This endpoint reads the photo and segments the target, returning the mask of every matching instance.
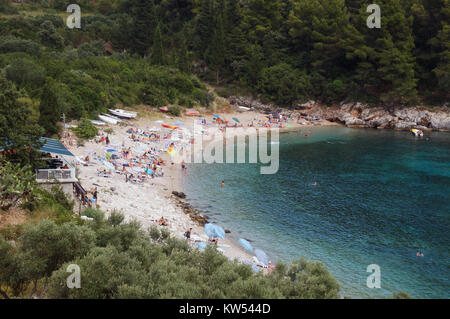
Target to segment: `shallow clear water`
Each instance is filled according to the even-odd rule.
[[[288,262],[301,256],[322,261],[341,284],[343,295],[353,297],[384,297],[402,289],[417,298],[449,298],[450,258],[449,254],[450,208],[450,133],[426,133],[429,140],[416,138],[405,132],[348,129],[341,127],[315,127],[307,140],[298,131],[280,135],[280,169],[276,175],[260,175],[259,164],[190,164],[183,184],[189,201],[210,217],[212,221],[232,231],[231,236],[248,238],[253,241],[253,246],[263,249],[275,261],[279,259]],[[366,267],[371,264],[378,264],[381,268],[381,289],[369,289],[366,285],[367,276]],[[416,257],[418,250],[424,252],[424,257]],[[221,180],[225,180],[225,188],[220,187]]]

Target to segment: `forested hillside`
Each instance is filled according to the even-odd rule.
[[[103,0],[98,1],[30,0],[20,4],[0,0],[0,74],[21,89],[21,96],[37,119],[43,116],[47,132],[53,133],[57,130],[53,125],[64,111],[71,119],[89,116],[116,104],[161,106],[169,104],[190,107],[197,105],[208,106],[213,98],[199,79],[220,87],[219,94],[225,96],[238,93],[250,93],[263,100],[290,107],[311,98],[329,104],[349,100],[380,104],[416,104],[439,105],[448,102],[450,79],[450,0],[377,0],[381,10],[381,28],[368,28],[366,21],[369,16],[367,6],[373,1],[359,0]],[[81,28],[70,29],[65,24],[68,3],[78,3],[81,8]]]

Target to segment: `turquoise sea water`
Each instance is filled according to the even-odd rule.
[[[401,290],[417,298],[450,298],[450,235],[450,133],[426,133],[427,138],[416,138],[406,132],[349,129],[341,127],[313,127],[309,137],[304,139],[305,130],[280,135],[280,169],[276,175],[260,175],[259,164],[190,164],[183,184],[190,203],[201,209],[216,223],[231,230],[233,238],[242,237],[252,240],[253,246],[265,250],[273,261],[280,259],[286,262],[301,256],[322,261],[341,284],[343,295],[355,298],[384,297]],[[371,264],[378,264],[381,268],[381,289],[368,289],[366,267]],[[419,249],[425,257],[415,256]],[[220,187],[221,180],[225,180],[225,189]]]

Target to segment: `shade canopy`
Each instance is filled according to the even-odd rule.
[[[242,246],[248,251],[251,252],[253,252],[253,248],[251,244],[246,240],[242,238],[239,238],[238,241],[241,245]]]
[[[74,156],[59,140],[43,137],[42,136],[39,140],[40,142],[44,142],[44,144],[39,150],[39,151],[47,153],[60,154],[58,155]],[[0,151],[4,150],[2,149],[4,148],[0,147]]]
[[[207,224],[205,224],[204,229],[205,234],[209,237],[226,239],[225,238],[225,231],[219,226],[209,223]]]
[[[266,266],[268,265],[268,257],[265,252],[259,249],[255,249],[254,253],[259,261]]]
[[[40,137],[40,142],[45,142],[45,143],[40,149],[41,152],[46,152],[63,155],[70,156],[74,156],[59,140],[48,138],[42,137],[41,139]]]

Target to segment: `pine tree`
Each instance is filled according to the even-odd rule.
[[[61,117],[59,103],[54,91],[54,87],[51,82],[47,82],[43,89],[43,91],[41,95],[39,108],[40,114],[39,121],[39,125],[45,129],[46,135],[50,136],[59,132],[58,121],[59,123]]]
[[[196,20],[195,26],[193,46],[195,50],[199,55],[200,57],[205,58],[205,54],[213,38],[214,24],[215,19],[214,14],[214,0],[203,0]]]
[[[154,0],[133,0],[132,9],[133,22],[134,26],[133,37],[134,37],[133,46],[134,51],[143,56],[147,54],[150,47],[151,47],[157,20],[155,9]]]
[[[42,145],[39,140],[43,133],[43,129],[38,124],[31,124],[28,118],[29,112],[25,104],[18,102],[20,95],[14,84],[0,77],[0,147],[4,150],[3,154],[8,160],[20,163],[22,165],[30,165],[35,168],[39,162],[40,154],[38,150]]]
[[[371,42],[375,54],[371,57],[372,62],[376,65],[376,74],[372,74],[379,79],[380,97],[381,101],[391,103],[412,103],[416,101],[417,97],[417,92],[416,88],[417,82],[414,69],[415,61],[413,54],[414,47],[414,41],[412,35],[412,17],[407,17],[403,8],[400,0],[383,0],[379,4],[382,8],[382,27],[378,29],[370,29],[367,39],[369,46]]]
[[[163,40],[161,32],[161,27],[159,23],[156,28],[154,33],[152,50],[151,61],[152,64],[161,65],[165,65],[166,63],[166,59]]]
[[[326,76],[333,78],[347,71],[346,59],[346,55],[349,51],[353,51],[352,44],[354,44],[358,32],[350,23],[350,16],[346,8],[344,0],[331,0],[327,1],[313,0],[311,1],[304,1],[295,3],[289,19],[289,24],[291,25],[290,34],[293,44],[301,52],[305,52],[306,60],[305,66],[312,67],[312,71],[328,75]]]
[[[207,60],[208,64],[215,70],[216,78],[216,83],[219,84],[220,80],[220,71],[225,61],[225,52],[226,48],[225,39],[224,25],[222,15],[219,14],[216,20],[216,25],[213,32],[213,36],[210,45],[207,50]]]
[[[177,51],[177,57],[176,61],[178,69],[186,73],[190,73],[191,71],[191,55],[188,48],[187,42],[187,38],[185,35],[181,34],[178,38],[177,42],[179,47]]]
[[[437,67],[433,71],[436,76],[438,80],[438,90],[440,95],[442,96],[443,100],[448,100],[450,93],[450,26],[450,0],[443,0],[442,17],[442,28],[438,33],[437,38],[440,44],[439,61]]]

